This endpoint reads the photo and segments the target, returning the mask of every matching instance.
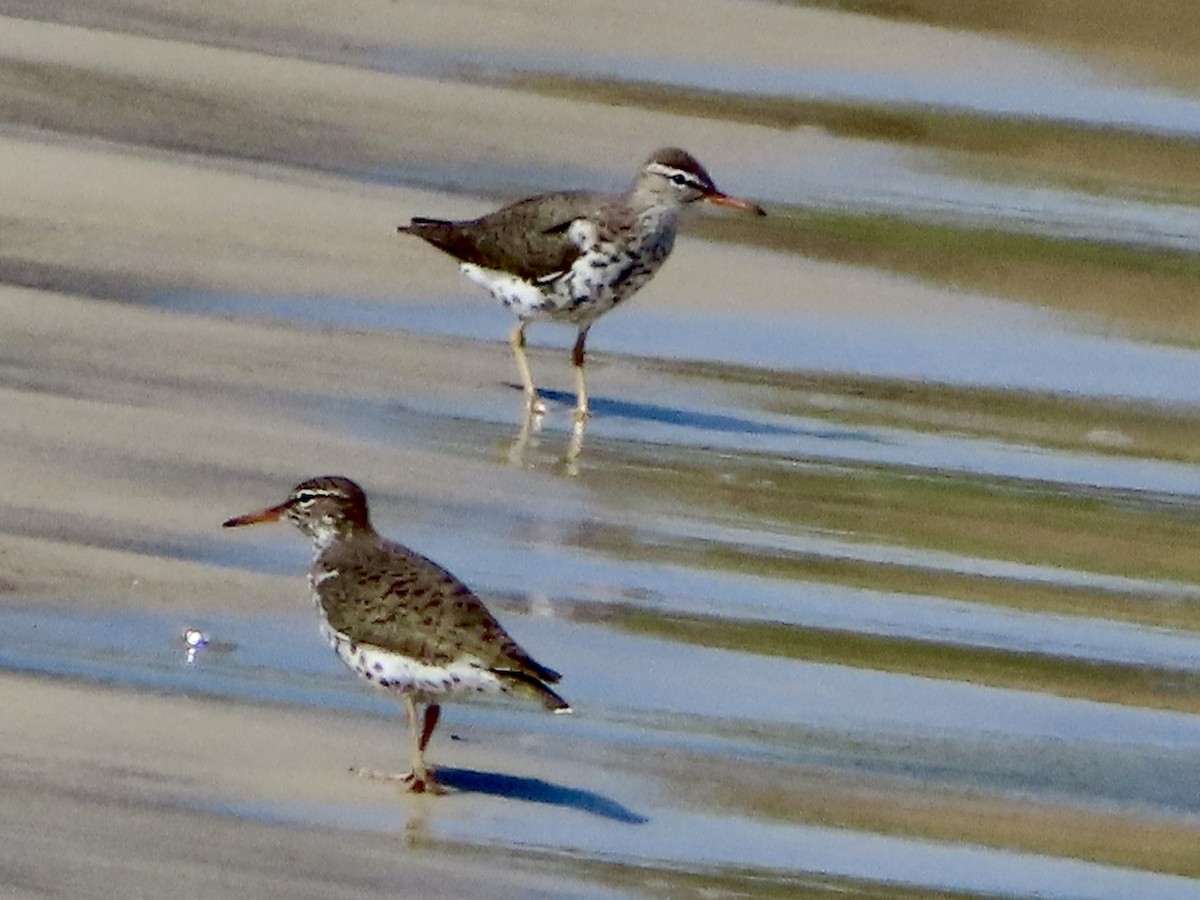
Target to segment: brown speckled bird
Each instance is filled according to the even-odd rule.
[[[543,413],[546,407],[538,397],[524,349],[526,327],[531,321],[548,320],[576,325],[578,331],[573,353],[577,398],[575,414],[580,421],[589,413],[584,374],[585,342],[592,323],[648,282],[673,250],[681,207],[700,200],[765,216],[765,211],[754,203],[721,193],[702,165],[682,149],[668,148],[655,152],[640,169],[630,189],[623,194],[568,192],[543,194],[524,199],[478,219],[455,222],[418,217],[397,230],[417,236],[459,260],[464,275],[487,290],[520,318],[510,337],[530,412]]]
[[[342,476],[313,477],[295,486],[282,504],[227,520],[225,528],[288,519],[313,540],[315,555],[308,574],[312,597],[322,615],[322,632],[341,660],[367,682],[403,696],[412,738],[412,771],[402,778],[414,792],[440,791],[424,759],[424,752],[438,721],[442,701],[482,694],[513,694],[537,701],[557,714],[571,712],[570,706],[547,685],[559,682],[560,674],[536,662],[516,644],[473,592],[451,573],[410,549],[379,536],[370,522],[366,495],[356,483]]]

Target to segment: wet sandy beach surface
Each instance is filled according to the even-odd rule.
[[[0,450],[6,487],[0,519],[0,891],[5,897],[278,896],[1194,897],[1200,889],[1200,445],[1198,336],[1185,305],[1200,235],[1195,185],[1132,171],[1115,142],[1188,132],[1194,93],[1156,88],[1144,69],[1106,69],[1048,44],[770,2],[618,3],[597,35],[556,4],[283,3],[0,2]],[[417,798],[350,772],[398,768],[406,750],[401,709],[345,674],[319,638],[303,579],[309,549],[290,528],[221,532],[225,517],[277,502],[298,479],[338,471],[366,486],[380,530],[439,561],[472,585],[531,654],[562,671],[572,718],[515,705],[448,706],[429,754],[453,792]],[[590,336],[593,415],[578,455],[570,453],[570,332],[531,328],[531,363],[552,404],[541,430],[524,430],[503,312],[459,276],[451,262],[394,229],[413,215],[470,216],[521,194],[573,185],[620,189],[647,152],[672,143],[692,150],[723,188],[769,207],[758,232],[717,213],[695,216],[661,275]],[[822,122],[785,127],[674,92],[714,89],[816,102],[821,116],[933,109],[942,123],[1038,131],[1064,107],[1064,148],[1114,142],[1103,164],[1080,148],[1078,163],[914,144],[909,130],[868,138]],[[658,85],[655,103],[596,97],[622,79]],[[178,638],[185,626],[205,629],[213,643],[190,658]],[[626,33],[628,21],[673,23]]]

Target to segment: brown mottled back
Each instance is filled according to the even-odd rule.
[[[369,644],[429,665],[445,665],[465,656],[477,658],[485,668],[552,683],[559,682],[560,674],[536,662],[522,650],[468,587],[434,562],[397,543],[387,541],[373,532],[359,532],[320,553],[311,569],[315,593],[330,626],[357,643]]]
[[[580,248],[572,242],[568,234],[571,223],[581,218],[596,218],[614,198],[607,195],[582,192],[565,192],[533,196],[477,219],[459,222],[414,217],[410,225],[399,227],[399,231],[417,236],[461,261],[475,264],[487,269],[509,272],[534,282],[568,270],[580,254]]]

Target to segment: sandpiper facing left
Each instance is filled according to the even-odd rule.
[[[547,685],[559,682],[560,674],[536,662],[517,645],[471,590],[448,571],[410,549],[381,537],[371,525],[366,495],[356,483],[340,475],[309,479],[295,486],[282,504],[226,520],[225,528],[288,519],[313,541],[315,555],[308,574],[312,597],[322,616],[322,632],[343,662],[369,683],[403,697],[411,735],[412,772],[400,777],[414,792],[441,791],[425,761],[424,752],[438,721],[441,702],[483,694],[512,694],[537,701],[555,713],[571,712],[570,706]]]
[[[520,319],[510,338],[530,412],[542,413],[546,407],[538,397],[525,352],[525,329],[532,321],[547,320],[572,324],[578,329],[573,354],[576,389],[576,419],[586,418],[589,406],[584,376],[585,344],[589,329],[597,319],[634,293],[656,273],[673,249],[681,208],[698,200],[764,215],[761,206],[720,192],[703,166],[687,152],[674,147],[656,151],[641,167],[630,189],[621,195],[580,192],[549,193],[530,197],[477,219],[457,222],[417,217],[397,230],[419,237],[459,260],[463,273],[514,312]]]

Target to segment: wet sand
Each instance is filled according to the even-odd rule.
[[[295,572],[275,577],[173,558],[153,545],[220,536],[222,517],[266,501],[301,477],[325,471],[352,472],[384,507],[390,495],[417,512],[479,500],[520,511],[533,491],[565,512],[580,501],[576,486],[505,468],[498,479],[491,459],[445,461],[429,451],[350,436],[319,414],[324,398],[364,394],[401,405],[410,393],[452,404],[494,389],[512,365],[501,342],[468,349],[460,342],[166,314],[137,306],[137,299],[161,292],[196,290],[407,300],[460,291],[453,268],[394,234],[395,225],[414,213],[467,214],[488,202],[369,183],[310,168],[358,167],[385,158],[434,160],[483,144],[494,158],[517,158],[531,131],[564,129],[564,137],[535,142],[542,159],[608,160],[621,178],[654,143],[712,136],[708,149],[734,153],[741,139],[718,126],[651,127],[651,116],[613,114],[603,128],[569,105],[221,46],[250,31],[261,50],[283,45],[298,26],[337,44],[336,31],[377,5],[355,3],[336,14],[212,3],[194,6],[189,21],[217,44],[139,36],[146,22],[118,6],[61,5],[88,26],[5,19],[0,30],[0,88],[13,98],[17,123],[0,130],[0,265],[4,322],[3,443],[8,492],[1,548],[5,602],[22,607],[168,610],[185,623],[219,611],[303,610],[303,551],[297,539]],[[6,896],[149,896],[176,889],[207,896],[460,896],[598,893],[563,874],[422,845],[420,818],[428,803],[346,773],[346,761],[387,767],[403,746],[400,720],[174,697],[7,675],[0,680],[4,708],[3,875]],[[297,808],[362,804],[375,810],[375,830],[281,823],[236,809],[285,801]],[[439,761],[511,773],[523,754],[504,751],[457,755],[447,740]],[[359,27],[357,37],[394,33],[425,4]],[[526,25],[544,19],[533,9],[518,12],[510,50],[531,39]],[[474,12],[440,7],[442,26]],[[406,27],[404,42],[428,40]]]
[[[6,897],[150,897],[177,890],[204,896],[279,897],[450,897],[537,893],[593,893],[569,877],[510,860],[499,866],[476,863],[464,852],[434,847],[421,826],[422,808],[432,801],[416,801],[401,815],[374,783],[330,764],[396,738],[388,723],[340,714],[271,709],[6,676],[0,682],[7,714],[0,730],[4,745],[0,815],[6,836],[0,859]],[[347,804],[359,805],[364,820],[321,825],[318,811]],[[313,821],[287,820],[267,812],[272,803],[318,812]]]
[[[122,615],[158,617],[141,631],[150,661],[104,663],[114,636],[97,633],[95,651],[57,679],[52,652],[37,664],[3,658],[0,881],[7,897],[157,896],[175,889],[207,896],[389,897],[682,895],[725,878],[739,891],[763,874],[771,889],[825,894],[825,875],[852,896],[909,897],[905,886],[1020,893],[1031,884],[1149,887],[1165,896],[1186,896],[1186,842],[1195,832],[1195,797],[1179,819],[1151,804],[1160,855],[1144,866],[1122,817],[1087,863],[1039,854],[1061,811],[1013,827],[1017,838],[970,837],[1018,853],[1029,879],[971,881],[930,857],[924,873],[901,863],[920,842],[840,847],[836,834],[896,835],[870,811],[828,829],[811,796],[792,797],[760,820],[754,799],[791,771],[792,758],[745,770],[701,799],[687,795],[693,761],[675,745],[695,739],[718,755],[756,679],[790,681],[790,669],[623,633],[614,642],[569,605],[635,602],[654,580],[588,574],[597,546],[687,514],[677,496],[656,505],[619,482],[622,469],[684,468],[729,430],[779,427],[771,412],[730,413],[760,391],[624,356],[596,330],[597,426],[583,462],[594,477],[561,477],[570,374],[561,334],[533,331],[535,373],[558,400],[546,433],[517,448],[519,400],[501,317],[428,247],[394,234],[411,214],[474,215],[538,176],[619,188],[647,151],[676,142],[694,151],[728,192],[745,191],[738,168],[836,156],[843,145],[826,136],[553,99],[412,71],[449,53],[519,56],[531,47],[598,40],[555,3],[319,4],[207,2],[172,6],[135,2],[0,3],[0,94],[9,117],[0,128],[0,444],[7,488],[0,518],[0,604],[23,614],[69,615],[119,628]],[[431,754],[459,790],[447,799],[412,798],[346,770],[398,763],[403,745],[402,717],[327,664],[303,590],[306,549],[294,533],[222,534],[224,517],[277,501],[297,479],[338,470],[367,485],[383,532],[412,541],[485,591],[533,654],[566,672],[565,695],[580,697],[580,716],[566,726],[523,709],[452,710]],[[785,65],[803,52],[831,67],[951,77],[964,66],[1057,70],[1060,60],[1001,41],[770,4],[704,1],[679,18],[674,4],[622,3],[601,34],[631,57]],[[672,320],[736,310],[768,321],[827,316],[932,327],[995,310],[996,301],[867,270],[683,238],[670,265],[636,301]],[[474,308],[497,323],[489,339],[170,309],[172,298],[200,294],[365,301],[385,306]],[[1183,770],[1195,751],[1193,718],[1154,713],[1153,749],[1105,761],[1135,785],[1166,757]],[[220,655],[188,682],[177,628],[217,620],[246,688],[223,687]],[[668,671],[674,658],[691,681],[720,696],[717,725]],[[804,673],[829,688],[828,711],[878,683],[845,685],[816,665]],[[257,689],[253,637],[285,659]],[[453,190],[454,171],[497,173],[489,190]],[[922,795],[893,771],[876,774],[886,798]],[[450,173],[450,182],[394,184],[394,171]],[[763,711],[764,730],[806,728],[803,712],[777,722]],[[671,35],[625,24],[669,18]],[[1086,803],[1120,803],[1089,782]],[[275,698],[272,677],[302,693]],[[306,690],[334,690],[332,702],[305,699]],[[858,869],[859,858],[884,859],[878,872]],[[677,444],[671,428],[702,432]],[[281,621],[286,644],[266,640]]]

